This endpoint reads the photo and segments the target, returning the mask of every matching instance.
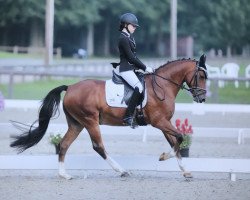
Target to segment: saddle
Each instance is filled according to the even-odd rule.
[[[109,106],[114,107],[121,107],[126,108],[129,103],[129,102],[134,90],[123,78],[116,73],[113,71],[112,79],[106,81],[105,87],[105,91],[106,101]],[[135,112],[135,126],[139,125],[142,126],[147,125],[145,121],[142,109],[146,104],[147,100],[147,98],[145,86],[144,74],[139,72],[135,72],[138,77],[138,78],[143,86],[143,92]]]

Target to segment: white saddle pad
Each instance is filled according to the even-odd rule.
[[[122,84],[114,84],[114,82],[110,79],[111,80],[107,80],[105,85],[106,101],[109,106],[114,107],[127,107],[127,106],[123,100],[124,92],[124,85]],[[144,107],[146,105],[147,99],[147,92],[145,89],[145,95],[144,99],[142,103],[142,107]]]

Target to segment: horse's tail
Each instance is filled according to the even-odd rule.
[[[38,122],[38,127],[37,127],[33,129],[33,125],[29,126],[29,130],[26,130],[22,135],[18,136],[13,136],[11,137],[15,139],[10,145],[10,146],[18,149],[20,153],[31,147],[35,145],[42,139],[45,134],[49,124],[50,119],[55,116],[55,115],[59,109],[59,105],[61,97],[61,92],[67,90],[68,86],[64,85],[62,85],[50,91],[44,99],[40,108]]]

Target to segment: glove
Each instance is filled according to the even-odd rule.
[[[153,73],[154,72],[152,68],[150,67],[146,67],[146,68],[145,72],[149,73]]]

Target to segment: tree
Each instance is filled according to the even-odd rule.
[[[19,33],[19,39],[21,34],[23,37],[22,41],[20,43],[24,44],[27,36],[26,32],[32,31],[31,32],[30,42],[31,46],[34,41],[40,41],[37,43],[42,44],[43,42],[43,34],[39,34],[43,29],[39,24],[44,24],[45,8],[45,0],[38,1],[36,0],[0,0],[0,26],[3,30],[1,31],[7,41],[7,35],[10,30],[14,29],[14,31]]]
[[[186,1],[184,0],[179,0],[179,14],[180,14],[178,27],[180,32],[178,33],[186,34],[190,34],[194,36],[199,47],[205,50],[212,48],[221,49],[225,51],[228,49],[228,53],[231,54],[231,49],[235,52],[243,43],[247,41],[247,28],[246,28],[249,23],[246,17],[248,15],[250,9],[247,0],[233,0],[235,1],[221,0],[200,1],[192,0]]]
[[[149,37],[150,39],[151,37],[151,43],[155,46],[155,50],[157,53],[157,55],[163,56],[164,54],[164,35],[170,36],[169,35],[170,31],[169,27],[170,21],[170,1],[168,0],[157,0],[153,1],[147,0],[145,0],[140,3],[145,5],[138,5],[138,13],[142,15],[144,19],[142,20],[143,22],[144,31],[147,31],[146,36],[148,38],[147,41],[150,41]]]
[[[218,12],[216,16],[217,18],[217,24],[218,24],[216,32],[217,34],[218,41],[221,46],[226,45],[224,48],[227,48],[227,55],[230,57],[232,53],[232,49],[235,53],[236,49],[236,48],[240,47],[240,42],[241,38],[243,38],[245,32],[244,19],[244,12],[242,12],[242,7],[243,9],[244,4],[242,4],[242,0],[236,0],[229,3],[227,0],[220,0],[219,3],[220,9],[221,7],[220,12]]]
[[[77,46],[77,48],[87,48],[90,54],[94,51],[100,55],[107,55],[116,53],[119,21],[119,16],[124,13],[129,12],[135,13],[139,20],[140,27],[135,33],[138,49],[140,53],[155,55],[165,55],[164,48],[167,48],[166,43],[169,38],[170,4],[170,0],[128,0],[124,1],[112,0],[73,0],[69,1],[61,0],[55,0],[55,43],[66,43]],[[178,36],[187,36],[191,35],[195,41],[195,53],[208,50],[212,48],[221,49],[226,53],[226,49],[232,50],[232,53],[240,53],[243,47],[250,50],[250,12],[250,5],[247,0],[236,0],[232,1],[224,0],[196,1],[198,0],[178,0]],[[43,33],[45,13],[45,0],[0,0],[0,43],[8,45],[41,45],[43,38]]]
[[[88,32],[87,37],[87,50],[89,55],[92,56],[94,52],[94,23],[98,22],[100,19],[99,10],[102,6],[102,4],[100,4],[98,0],[80,0],[82,1],[74,0],[70,1],[56,0],[55,9],[55,19],[56,23],[60,23],[58,24],[64,26],[65,24],[80,28],[83,27],[87,28]]]
[[[43,5],[45,5],[45,0],[38,1],[36,0],[0,0],[0,26],[5,26],[11,24],[26,23],[29,19],[33,18],[37,18],[44,21],[44,17],[45,9]]]

